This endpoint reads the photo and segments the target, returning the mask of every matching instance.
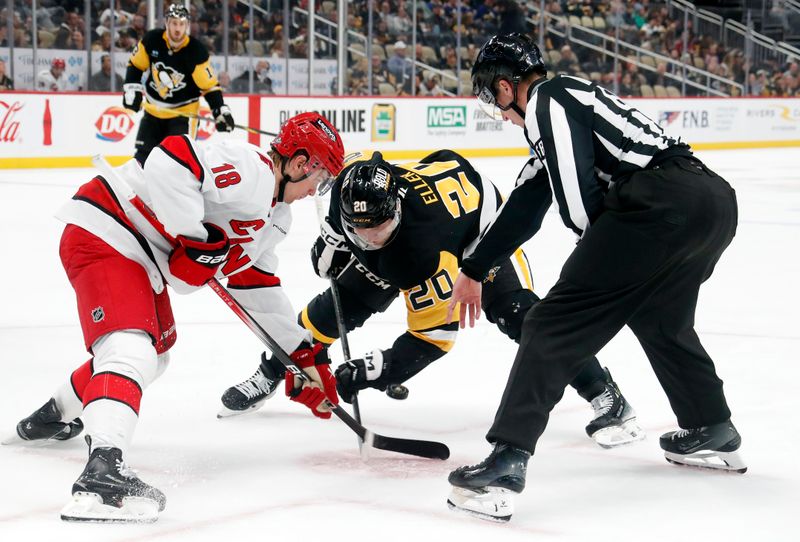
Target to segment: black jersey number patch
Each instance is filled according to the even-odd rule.
[[[420,285],[416,286],[409,291],[408,297],[412,310],[419,311],[426,309],[440,302],[447,301],[452,296],[453,282],[447,269],[442,269]]]

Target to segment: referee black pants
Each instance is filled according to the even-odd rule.
[[[553,408],[562,397],[565,387],[590,359],[627,324],[638,338],[667,396],[681,428],[692,428],[723,422],[731,417],[713,362],[703,348],[693,328],[698,292],[736,232],[737,207],[734,189],[695,158],[676,157],[655,168],[636,173],[626,181],[615,184],[605,198],[605,210],[586,233],[564,265],[559,279],[544,299],[526,314],[520,344],[495,421],[486,438],[492,442],[502,441],[533,452]]]

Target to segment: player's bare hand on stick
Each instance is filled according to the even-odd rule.
[[[459,309],[459,322],[460,328],[465,328],[467,313],[469,316],[469,326],[474,327],[475,321],[479,319],[481,311],[481,283],[472,279],[463,273],[459,273],[454,285],[452,294],[448,308],[447,320],[451,321],[453,313],[457,304],[460,304]]]

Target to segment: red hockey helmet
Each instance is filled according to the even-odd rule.
[[[305,168],[306,178],[317,171],[323,176],[318,187],[319,194],[323,194],[329,190],[335,179],[343,167],[344,155],[344,147],[340,135],[336,129],[327,119],[315,112],[307,112],[292,117],[283,125],[278,135],[271,143],[272,149],[288,161],[297,154],[302,153],[309,158]]]
[[[61,58],[54,58],[51,62],[51,68],[56,68],[65,69],[65,60]]]

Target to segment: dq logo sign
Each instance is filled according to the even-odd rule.
[[[197,129],[196,140],[201,141],[205,140],[212,136],[216,132],[214,120],[199,120]],[[212,119],[212,114],[209,109],[201,107],[198,112],[201,117]]]
[[[121,107],[114,106],[106,109],[95,122],[95,126],[97,130],[96,137],[101,140],[111,142],[118,142],[125,138],[132,129],[134,122],[127,110]]]

